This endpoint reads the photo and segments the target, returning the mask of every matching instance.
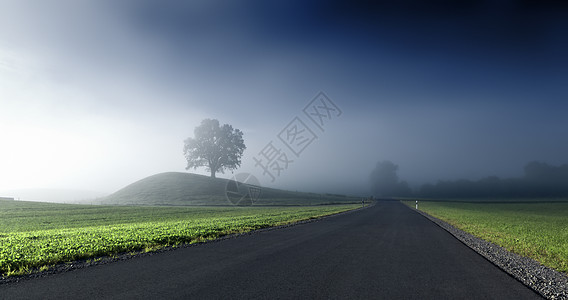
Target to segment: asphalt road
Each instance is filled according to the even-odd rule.
[[[122,299],[165,298],[204,299],[412,299],[540,299],[538,295],[493,265],[433,223],[398,202],[382,202],[368,209],[329,218],[314,222],[142,257],[73,271],[16,283],[0,285],[0,299],[64,299],[105,298]]]

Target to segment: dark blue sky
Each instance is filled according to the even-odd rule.
[[[5,141],[18,142],[18,137],[39,127],[48,128],[47,138],[82,137],[91,142],[93,160],[78,169],[69,167],[50,182],[39,179],[25,183],[12,179],[0,187],[46,186],[87,188],[111,192],[139,178],[163,171],[183,171],[182,141],[191,134],[202,118],[216,118],[243,130],[247,146],[241,171],[254,173],[266,185],[311,191],[367,193],[367,178],[376,162],[389,159],[400,166],[399,176],[414,185],[443,179],[520,176],[524,164],[534,159],[554,164],[568,163],[567,111],[568,107],[568,6],[557,1],[292,1],[96,1],[78,4],[56,1],[39,9],[33,1],[0,5],[0,77],[0,102],[17,120],[32,113],[34,122],[3,127]],[[343,111],[309,147],[273,183],[252,160],[272,140],[278,142],[278,134],[322,90]],[[51,151],[64,154],[70,147],[62,142]],[[22,156],[20,166],[34,162]]]

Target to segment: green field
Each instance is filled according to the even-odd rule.
[[[419,201],[419,209],[437,218],[441,219],[458,228],[481,238],[501,246],[509,251],[534,259],[545,265],[568,274],[568,203],[467,203]],[[404,201],[407,205],[414,207],[415,201]]]
[[[6,276],[20,274],[42,269],[55,264],[131,252],[141,252],[155,250],[163,247],[214,239],[224,235],[243,232],[315,218],[356,208],[361,205],[334,205],[299,207],[168,207],[100,206],[73,205],[0,200],[0,274]]]

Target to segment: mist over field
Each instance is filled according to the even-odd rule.
[[[420,191],[424,185],[465,180],[474,183],[492,176],[502,180],[526,177],[526,165],[533,161],[555,168],[564,168],[568,161],[568,87],[568,5],[555,2],[405,1],[401,2],[329,1],[271,2],[167,1],[23,1],[0,2],[0,196],[28,198],[9,191],[36,189],[96,191],[97,195],[107,195],[147,176],[163,172],[186,172],[182,145],[204,118],[213,118],[242,130],[246,147],[239,170],[216,175],[225,179],[243,171],[255,175],[263,186],[308,192],[368,195],[374,192],[369,178],[378,163],[388,161],[397,166],[396,174],[403,190]],[[288,163],[270,176],[257,162],[268,145],[287,155]],[[304,130],[291,145],[290,130],[295,127]],[[567,183],[560,174],[549,180]],[[208,175],[204,167],[191,172]],[[76,195],[61,198],[84,198]]]

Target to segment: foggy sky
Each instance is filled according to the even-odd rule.
[[[555,165],[568,163],[567,109],[568,83],[568,7],[557,4],[508,1],[498,5],[488,1],[432,1],[379,2],[371,5],[365,1],[299,1],[295,3],[259,1],[78,1],[23,1],[1,1],[0,7],[0,190],[23,188],[54,188],[81,189],[111,193],[134,181],[159,172],[184,171],[183,141],[204,118],[216,118],[242,130],[247,147],[238,172],[252,172],[264,185],[303,191],[368,194],[368,177],[377,161],[390,160],[399,166],[399,177],[414,186],[443,179],[477,179],[491,175],[506,177],[519,176],[526,162],[538,160]],[[252,159],[271,141],[285,151],[277,136],[295,117],[305,118],[303,108],[322,90],[343,113],[329,121],[313,142],[272,182]]]

